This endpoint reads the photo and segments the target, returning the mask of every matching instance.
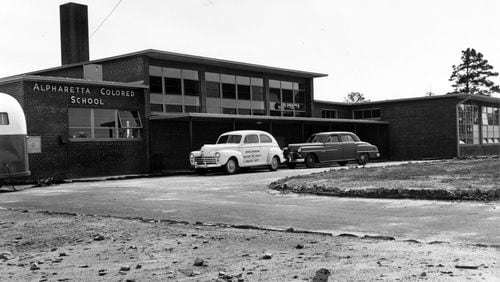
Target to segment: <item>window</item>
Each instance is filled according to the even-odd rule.
[[[139,136],[139,131],[141,127],[142,129],[142,124],[139,115],[140,114],[136,111],[118,111],[118,116],[120,124],[119,133],[119,138],[137,138],[134,136]]]
[[[337,111],[335,110],[322,109],[321,112],[322,118],[326,118],[333,119],[337,118]]]
[[[481,112],[482,110],[482,143],[485,144],[500,143],[500,118],[499,114],[500,112],[500,108],[486,107],[482,107]]]
[[[208,113],[238,114],[243,115],[265,115],[264,100],[264,94],[263,79],[251,77],[205,72],[205,76],[207,97],[206,103]]]
[[[150,97],[151,111],[170,112],[200,112],[200,84],[198,76],[198,71],[172,68],[165,68],[154,66],[150,66],[149,70],[150,76]]]
[[[242,136],[240,135],[223,135],[218,139],[217,144],[224,144],[228,143],[235,144],[239,144],[241,140]]]
[[[257,135],[247,135],[244,140],[244,143],[248,144],[259,143],[259,140]]]
[[[353,113],[353,118],[356,119],[380,119],[381,115],[381,113],[380,109],[363,109],[361,110],[354,110]]]
[[[340,142],[339,137],[336,135],[330,135],[328,140],[326,141],[329,143],[336,143]]]
[[[260,142],[263,143],[272,143],[272,139],[269,136],[262,134],[260,136]]]
[[[270,94],[270,99],[269,103],[270,111],[271,116],[305,116],[305,97],[304,84],[302,83],[286,81],[269,80]]]
[[[460,143],[465,144],[480,144],[479,128],[480,124],[479,115],[479,107],[474,105],[460,104],[458,109],[459,117],[458,116],[459,122],[459,139]]]
[[[4,112],[1,112],[0,115],[0,125],[9,125],[9,122],[8,113]]]
[[[341,141],[343,142],[347,142],[351,143],[355,142],[354,138],[350,135],[341,135]]]
[[[69,133],[69,137],[73,139],[129,139],[140,138],[140,130],[142,127],[142,123],[138,111],[127,111],[112,109],[71,108],[69,108],[68,111]]]

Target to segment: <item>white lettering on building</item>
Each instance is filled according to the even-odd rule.
[[[103,99],[99,98],[81,97],[71,96],[71,104],[93,105],[104,105]]]
[[[130,97],[134,97],[135,94],[133,90],[123,90],[113,89],[101,88],[100,90],[100,94],[106,96],[115,96]]]
[[[33,90],[33,91],[44,92],[69,93],[67,94],[91,94],[90,88],[86,87],[70,86],[66,86],[51,84],[44,84],[34,83]]]

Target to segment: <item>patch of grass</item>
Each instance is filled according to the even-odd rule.
[[[420,163],[412,163],[396,166],[362,168],[358,167],[352,167],[348,169],[333,170],[306,175],[291,177],[277,181],[282,184],[312,186],[316,185],[328,187],[340,187],[348,189],[357,189],[369,187],[400,188],[437,189],[496,189],[500,188],[500,159],[483,159],[481,160],[448,160]]]

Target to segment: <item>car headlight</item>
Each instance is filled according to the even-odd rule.
[[[301,153],[302,149],[303,148],[298,148],[297,152],[300,153]]]
[[[215,153],[215,158],[220,158],[220,153],[218,152]]]
[[[193,164],[194,164],[195,158],[193,153],[190,153],[189,160],[190,158],[190,163]]]

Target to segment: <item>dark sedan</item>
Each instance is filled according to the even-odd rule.
[[[289,168],[295,168],[297,164],[304,163],[309,168],[314,167],[316,163],[331,162],[336,162],[341,166],[345,165],[349,161],[357,161],[357,164],[364,165],[371,159],[380,157],[380,154],[376,146],[366,142],[361,141],[358,136],[351,132],[320,132],[312,135],[305,143],[291,144],[283,150]]]

